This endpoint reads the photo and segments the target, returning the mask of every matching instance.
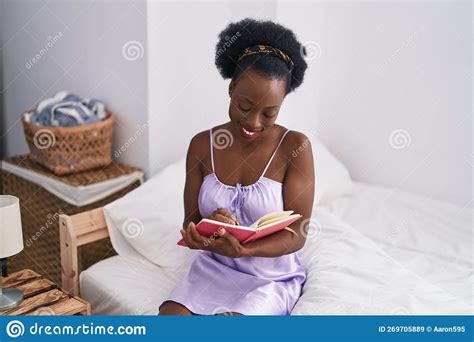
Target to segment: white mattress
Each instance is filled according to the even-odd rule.
[[[335,200],[329,205],[318,207],[313,213],[316,231],[309,234],[306,245],[299,253],[308,275],[302,296],[291,314],[472,314],[473,267],[472,248],[472,209],[444,203],[390,188],[357,183],[353,194]],[[138,314],[157,314],[159,305],[184,275],[188,267],[178,270],[163,269],[145,260],[130,260],[118,255],[97,263],[80,274],[81,295],[92,304],[92,314],[111,315]]]

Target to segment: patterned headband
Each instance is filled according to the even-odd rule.
[[[245,57],[256,54],[266,53],[265,54],[277,57],[281,59],[286,62],[289,66],[291,71],[293,69],[294,65],[294,63],[290,57],[282,51],[280,49],[276,48],[266,45],[255,45],[253,46],[245,48],[238,58],[238,62]]]

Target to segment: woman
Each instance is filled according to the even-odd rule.
[[[275,123],[284,98],[302,83],[307,66],[303,57],[304,50],[292,31],[273,22],[246,19],[230,24],[219,36],[216,52],[216,65],[224,78],[231,78],[229,89],[229,122],[197,134],[191,141],[186,160],[187,175],[184,194],[185,216],[181,233],[189,248],[200,250],[186,275],[160,307],[160,315],[207,315],[218,314],[241,315],[289,315],[299,297],[307,275],[295,252],[302,248],[305,242],[304,230],[300,226],[310,219],[314,195],[314,171],[311,147],[305,135],[285,128]],[[203,217],[234,224],[249,225],[265,214],[283,210],[292,210],[302,215],[301,219],[285,230],[243,245],[227,231],[211,241],[198,233],[195,226]]]

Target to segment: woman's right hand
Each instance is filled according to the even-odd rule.
[[[217,221],[235,225],[240,225],[240,223],[237,218],[226,209],[224,208],[219,208],[213,212],[208,218]]]

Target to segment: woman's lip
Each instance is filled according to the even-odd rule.
[[[240,124],[240,126],[244,128],[247,131],[253,133],[257,133],[262,131],[258,129],[252,129],[247,127],[247,126]]]
[[[240,132],[241,136],[248,140],[253,140],[259,135],[261,131],[253,131],[248,129],[241,125],[240,130]]]

